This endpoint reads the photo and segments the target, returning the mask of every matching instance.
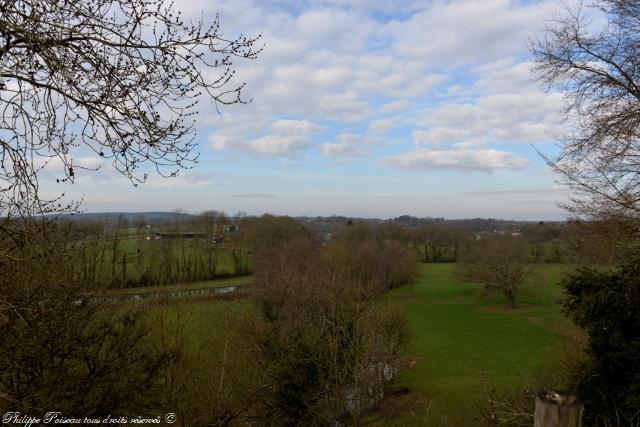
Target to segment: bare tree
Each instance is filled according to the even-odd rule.
[[[74,224],[43,222],[38,230],[35,226],[26,229],[27,236],[18,257],[0,257],[0,411],[40,412],[52,409],[80,417],[119,413],[134,413],[147,414],[157,402],[162,370],[174,361],[172,351],[158,351],[150,337],[152,325],[144,319],[145,313],[128,307],[120,308],[91,301],[87,292],[94,289],[82,281],[76,271],[81,249],[73,242]],[[10,341],[24,343],[15,349]],[[4,236],[0,235],[0,248]]]
[[[569,8],[566,15],[553,21],[546,31],[546,36],[531,43],[531,49],[536,61],[535,73],[550,88],[559,90],[567,96],[566,115],[569,120],[570,132],[562,138],[562,150],[558,157],[546,160],[562,176],[575,192],[573,202],[567,207],[574,213],[591,217],[618,217],[640,219],[640,35],[640,5],[634,0],[594,0],[588,4],[583,3],[574,8]],[[597,29],[588,18],[588,12],[594,10],[603,15],[607,22]]]
[[[483,285],[483,293],[487,293],[491,289],[497,289],[506,297],[510,306],[514,309],[516,298],[533,272],[528,264],[529,256],[525,243],[520,238],[508,237],[495,237],[478,241],[456,266],[454,273],[459,279]]]
[[[49,1],[16,0],[0,2],[0,214],[11,216],[60,210],[59,200],[42,200],[38,190],[38,176],[46,165],[54,163],[63,169],[59,181],[73,181],[77,171],[88,166],[77,162],[73,156],[82,147],[111,162],[112,167],[136,184],[146,181],[148,169],[154,169],[163,176],[174,176],[182,169],[191,167],[197,158],[193,141],[198,104],[206,96],[216,106],[244,102],[241,94],[244,84],[234,82],[233,58],[255,59],[261,49],[255,47],[259,37],[224,38],[217,18],[209,25],[186,22],[171,4],[161,0]]]
[[[348,227],[331,246],[323,246],[321,239],[291,218],[265,216],[256,221],[252,227],[255,280],[249,298],[256,310],[247,310],[239,324],[243,330],[241,342],[245,344],[264,375],[254,387],[257,391],[251,415],[262,425],[362,425],[367,414],[379,402],[396,371],[398,362],[410,336],[406,317],[389,303],[377,300],[382,290],[392,287],[398,275],[395,271],[407,256],[395,248],[385,251],[371,243],[373,231],[363,226]]]

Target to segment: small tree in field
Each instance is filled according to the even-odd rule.
[[[461,261],[456,266],[454,273],[460,279],[471,282],[482,284],[484,294],[491,289],[496,289],[503,293],[511,307],[515,307],[516,298],[531,275],[531,269],[527,263],[528,256],[524,242],[520,238],[504,237],[497,237],[478,241],[463,257]]]

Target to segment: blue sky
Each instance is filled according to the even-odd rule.
[[[332,215],[391,217],[404,214],[452,218],[491,217],[522,219],[563,219],[567,215],[555,205],[568,197],[531,146],[551,155],[556,151],[554,137],[562,132],[559,111],[563,103],[561,94],[544,91],[532,81],[530,58],[526,48],[527,38],[540,36],[546,21],[562,10],[560,1],[459,0],[445,1],[400,1],[330,0],[324,1],[178,0],[175,5],[187,16],[213,18],[218,11],[225,36],[262,34],[265,47],[257,61],[236,61],[237,81],[247,82],[245,97],[254,99],[250,104],[225,107],[219,114],[211,104],[202,106],[197,138],[202,156],[196,167],[169,181],[155,177],[137,188],[112,172],[109,165],[88,157],[75,160],[101,169],[80,175],[72,186],[43,182],[50,193],[65,191],[71,197],[82,200],[86,211],[143,211],[181,209],[196,213],[208,209],[255,214]]]

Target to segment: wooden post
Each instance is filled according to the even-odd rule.
[[[582,427],[583,405],[579,402],[575,396],[568,395],[555,391],[544,391],[539,393],[536,399],[535,410],[534,427]]]

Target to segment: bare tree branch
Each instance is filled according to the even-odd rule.
[[[200,101],[207,100],[216,106],[246,102],[242,96],[243,83],[234,83],[234,59],[256,59],[261,49],[255,45],[261,38],[241,36],[233,39],[223,38],[218,17],[208,27],[201,22],[187,23],[170,3],[159,0],[109,0],[98,2],[87,0],[47,2],[26,0],[0,1],[0,214],[5,217],[60,211],[74,206],[62,204],[60,200],[41,200],[38,178],[46,164],[54,160],[62,166],[60,181],[72,181],[81,165],[75,164],[73,154],[81,147],[88,148],[104,159],[136,185],[146,180],[150,165],[163,176],[175,176],[181,169],[190,168],[197,160],[194,130]]]
[[[561,153],[555,158],[544,157],[548,164],[563,176],[565,182],[575,191],[575,197],[567,207],[573,213],[590,217],[618,217],[638,221],[640,217],[640,34],[640,6],[633,0],[595,0],[589,4],[568,9],[566,16],[557,19],[547,28],[545,38],[531,42],[530,49],[536,59],[535,71],[539,80],[551,89],[558,89],[567,96],[566,116],[573,128],[561,139]],[[595,8],[606,17],[606,25],[596,31],[585,16],[585,8]]]

